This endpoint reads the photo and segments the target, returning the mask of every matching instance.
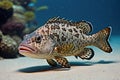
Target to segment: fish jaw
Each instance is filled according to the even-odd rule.
[[[31,46],[23,44],[20,44],[19,48],[18,49],[20,54],[24,55],[24,56],[38,59],[47,59],[54,58],[54,56],[50,54],[50,55],[49,56],[47,52],[46,54],[47,49],[45,52],[43,51],[44,52],[40,51],[42,52],[38,51],[37,50],[36,48],[32,48]],[[50,53],[51,49],[50,50],[50,51],[48,49],[49,52]],[[53,50],[53,49],[52,48],[52,50]]]
[[[36,49],[26,44],[20,44],[19,48],[18,46],[19,53],[25,56],[30,56],[35,55],[36,51]]]

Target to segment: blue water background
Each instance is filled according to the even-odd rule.
[[[63,18],[67,18],[66,19],[75,21],[86,20],[92,23],[93,27],[93,33],[94,33],[108,26],[111,26],[112,28],[112,35],[120,35],[120,0],[38,0],[37,5],[36,3],[37,8],[38,6],[47,5],[49,7],[48,10],[47,10],[36,12],[37,16],[36,14],[36,19],[39,23],[40,26],[44,24],[48,19],[54,17],[59,16]]]

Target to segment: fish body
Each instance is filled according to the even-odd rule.
[[[66,56],[75,56],[76,58],[81,57],[79,58],[89,60],[94,56],[94,52],[93,49],[89,48],[86,47],[89,46],[95,46],[108,53],[112,52],[112,48],[110,46],[108,42],[109,34],[110,36],[111,29],[112,28],[108,27],[102,30],[95,34],[90,35],[90,33],[92,30],[92,26],[89,22],[85,21],[75,22],[68,21],[61,18],[56,17],[49,20],[42,26],[33,32],[33,33],[26,35],[24,39],[21,43],[19,47],[19,53],[23,55],[35,58],[46,59],[49,65],[50,64],[51,66],[55,66],[57,65],[56,60],[62,67],[66,67],[68,68],[71,66],[65,57]]]

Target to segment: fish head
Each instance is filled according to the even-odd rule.
[[[49,37],[45,35],[41,35],[40,33],[33,32],[33,33],[26,35],[25,35],[24,39],[20,44],[18,49],[20,54],[24,55],[25,56],[36,58],[40,58],[44,55],[46,55],[50,53],[53,49],[53,42]]]

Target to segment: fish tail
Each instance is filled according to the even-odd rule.
[[[108,53],[112,52],[112,49],[108,41],[111,31],[111,27],[108,27],[104,29],[93,35],[94,38],[95,36],[95,40],[94,45],[104,51]]]

